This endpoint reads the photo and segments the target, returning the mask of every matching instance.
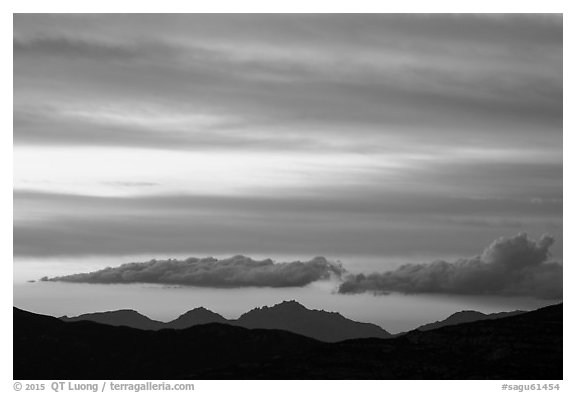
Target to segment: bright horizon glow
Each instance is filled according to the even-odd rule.
[[[353,184],[375,173],[388,173],[392,177],[400,176],[403,168],[419,167],[421,159],[410,155],[395,154],[370,156],[352,153],[337,153],[251,152],[223,151],[191,151],[187,152],[140,149],[82,147],[45,149],[41,147],[27,146],[16,148],[14,154],[16,176],[14,182],[14,190],[31,190],[89,195],[118,196],[150,193],[155,194],[184,193],[206,195],[273,193],[278,189],[284,191],[289,188],[296,189],[349,182]],[[127,178],[136,186],[126,189],[116,186]],[[155,187],[143,186],[138,188],[137,183],[153,183]]]

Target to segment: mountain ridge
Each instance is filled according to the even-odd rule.
[[[229,320],[228,320],[219,314],[216,313],[203,307],[197,307],[182,314],[175,319],[168,322],[164,323],[164,328],[179,329],[183,329],[194,326],[199,325],[210,323],[229,323]]]
[[[355,338],[374,337],[386,338],[397,337],[408,333],[408,331],[391,334],[376,324],[354,321],[347,318],[338,312],[334,312],[307,308],[295,300],[286,300],[271,306],[256,307],[240,315],[239,319],[228,319],[219,314],[201,306],[187,311],[171,321],[165,322],[154,320],[134,310],[126,309],[83,314],[73,317],[64,316],[59,319],[68,322],[87,320],[113,326],[125,326],[143,330],[182,329],[198,325],[210,323],[220,323],[249,328],[277,329],[289,331],[328,342],[332,342]],[[428,331],[442,327],[490,319],[497,319],[521,314],[527,312],[519,310],[486,314],[475,310],[463,310],[454,313],[444,319],[424,324],[412,330]],[[306,320],[295,323],[291,319],[290,312],[299,313],[300,318]],[[332,324],[343,325],[346,332],[334,333]],[[310,325],[314,319],[318,326]]]
[[[237,325],[250,328],[273,328],[286,330],[328,342],[342,341],[348,339],[370,337],[387,338],[392,335],[379,326],[368,323],[353,321],[336,312],[329,312],[322,310],[311,310],[292,300],[282,302],[271,307],[255,308],[241,315],[236,321]]]
[[[128,309],[122,309],[120,310],[116,310],[83,314],[73,317],[64,316],[59,318],[66,322],[89,321],[115,326],[124,326],[144,330],[160,330],[165,326],[164,322],[154,320],[134,310]]]
[[[452,314],[445,319],[429,323],[420,326],[415,330],[425,331],[440,328],[446,326],[450,326],[474,322],[482,320],[498,319],[521,314],[527,312],[525,311],[518,310],[507,312],[502,312],[486,314],[475,310],[463,310]]]
[[[371,338],[352,339],[334,343],[326,343],[290,332],[271,329],[249,329],[227,324],[211,323],[180,330],[170,329],[151,331],[105,325],[88,321],[65,322],[56,318],[13,308],[14,379],[290,379],[506,379],[558,380],[563,378],[563,304],[558,304],[513,316],[442,327],[428,331],[414,330],[400,337],[387,339]]]
[[[257,307],[243,314],[237,319],[227,319],[220,315],[203,307],[197,307],[182,314],[174,320],[163,322],[153,320],[133,310],[121,310],[84,314],[74,317],[60,317],[62,321],[71,322],[85,320],[115,326],[124,326],[144,330],[183,329],[208,323],[219,323],[248,328],[272,329],[283,330],[299,334],[326,342],[333,342],[356,338],[373,337],[386,338],[392,335],[377,325],[368,323],[353,321],[335,312],[308,309],[293,299],[270,306]]]

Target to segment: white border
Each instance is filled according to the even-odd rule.
[[[3,128],[0,134],[0,159],[2,220],[0,249],[2,264],[2,315],[1,333],[2,345],[1,390],[7,392],[13,391],[12,368],[12,284],[12,224],[13,212],[12,189],[13,168],[12,149],[12,81],[12,13],[27,12],[50,13],[67,12],[142,12],[146,13],[191,12],[198,13],[207,12],[252,13],[273,12],[311,13],[408,12],[435,13],[450,12],[526,12],[564,13],[564,108],[576,108],[574,97],[574,78],[570,70],[576,70],[574,59],[574,24],[576,20],[570,1],[522,1],[486,0],[479,3],[457,0],[411,1],[371,1],[367,0],[341,1],[330,1],[294,0],[279,2],[260,0],[233,0],[177,1],[171,0],[139,1],[99,0],[88,2],[66,0],[34,1],[3,1],[0,23],[2,31],[2,122]],[[286,392],[328,389],[332,392],[348,392],[353,389],[386,389],[392,391],[402,390],[456,392],[500,392],[503,381],[287,381],[280,383],[276,381],[196,381],[196,391],[208,392],[225,391],[267,392],[271,390]],[[574,189],[574,157],[570,153],[575,146],[573,133],[576,128],[572,109],[564,112],[564,155],[564,217],[564,243],[569,247],[564,252],[564,278],[568,283],[574,275],[573,261],[576,253],[570,248],[574,233],[573,227],[574,207],[571,202],[576,200]],[[561,391],[574,391],[574,380],[569,368],[573,364],[574,334],[564,334],[564,380],[561,384]],[[564,332],[575,332],[572,301],[574,291],[570,285],[564,285],[564,294],[566,310],[564,314]],[[528,385],[543,381],[524,381]],[[509,381],[518,385],[523,381]]]

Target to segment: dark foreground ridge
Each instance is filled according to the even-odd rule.
[[[446,326],[450,326],[483,320],[498,319],[525,313],[525,311],[516,311],[485,314],[477,311],[469,310],[461,311],[453,314],[444,320],[426,324],[419,327],[418,330],[424,331],[436,329]]]
[[[283,302],[270,307],[256,308],[242,315],[236,320],[229,320],[220,315],[202,307],[188,311],[172,321],[165,323],[153,320],[133,310],[123,310],[86,314],[75,317],[61,317],[63,321],[69,322],[80,321],[91,321],[113,326],[125,326],[145,330],[158,330],[166,328],[177,329],[184,329],[195,326],[210,323],[221,323],[248,328],[273,329],[279,329],[302,335],[326,342],[334,342],[358,338],[383,338],[392,337],[389,333],[377,325],[350,320],[338,313],[319,310],[310,310],[293,300]]]
[[[219,323],[203,324],[180,330],[164,329],[158,331],[109,326],[88,321],[68,322],[14,308],[14,379],[508,379],[562,379],[562,303],[523,314],[444,327],[429,331],[414,330],[400,337],[387,339],[370,338],[349,340],[336,343],[325,343],[297,334],[273,329],[251,329]]]

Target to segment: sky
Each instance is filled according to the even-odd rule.
[[[173,261],[178,279],[164,281],[148,277],[145,282],[221,288],[265,287],[269,294],[281,281],[296,289],[334,280],[331,308],[355,298],[374,305],[364,316],[372,315],[388,291],[424,294],[522,296],[533,299],[561,298],[562,252],[562,16],[549,14],[497,15],[302,14],[298,15],[198,14],[97,15],[15,14],[14,19],[14,225],[15,298],[38,310],[63,311],[40,301],[37,288],[76,284],[37,281],[33,297],[22,280],[98,272],[104,265],[117,267],[124,262],[196,258],[193,272]],[[481,276],[485,283],[467,294],[462,290]],[[237,305],[248,310],[260,295]],[[211,276],[198,276],[206,264]]]

